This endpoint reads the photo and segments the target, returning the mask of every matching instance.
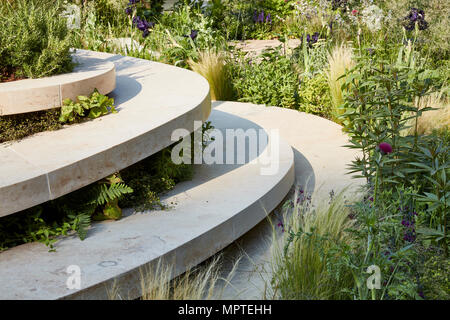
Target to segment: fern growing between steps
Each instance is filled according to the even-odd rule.
[[[85,239],[92,220],[120,219],[122,215],[121,209],[118,205],[118,201],[123,195],[132,193],[134,191],[123,182],[118,174],[115,174],[102,180],[60,198],[29,209],[13,215],[1,218],[0,221],[0,252],[14,246],[24,243],[38,241],[45,244],[53,251],[53,246],[59,236],[66,236],[70,231],[75,232],[81,240]]]
[[[193,172],[193,166],[188,164],[175,165],[171,160],[171,146],[121,171],[97,182],[54,200],[42,204],[15,214],[0,218],[0,252],[21,244],[37,241],[44,243],[53,251],[53,245],[60,236],[67,236],[69,232],[76,233],[81,240],[87,238],[89,226],[93,220],[116,220],[122,217],[121,207],[132,207],[136,210],[163,209],[167,207],[158,199],[161,194],[173,188],[176,183],[191,179]],[[202,128],[204,139],[201,146],[206,147],[206,141],[210,140],[207,131],[213,128],[208,121]],[[191,149],[195,149],[192,144]]]
[[[91,216],[87,214],[79,214],[75,216],[73,215],[69,215],[68,217],[73,220],[72,221],[72,225],[73,225],[72,229],[76,231],[80,239],[83,240],[87,237],[88,228],[90,227],[91,223]]]

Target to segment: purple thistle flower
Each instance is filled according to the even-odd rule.
[[[382,155],[386,155],[387,154],[392,153],[393,150],[391,145],[389,143],[383,142],[379,144],[378,149],[382,154]]]

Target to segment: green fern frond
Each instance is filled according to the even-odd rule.
[[[91,223],[91,215],[89,214],[79,214],[75,216],[69,216],[73,219],[72,224],[72,229],[77,232],[78,235],[81,240],[84,240],[87,236],[88,229]]]
[[[106,203],[119,198],[124,194],[128,194],[133,192],[133,189],[129,187],[123,183],[114,183],[110,185],[105,184],[101,184],[98,188],[98,195],[95,201],[96,201],[97,205],[102,205]]]

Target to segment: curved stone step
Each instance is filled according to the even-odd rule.
[[[107,94],[114,90],[116,82],[114,63],[75,52],[72,56],[73,61],[77,64],[72,72],[43,78],[18,80],[12,82],[0,83],[0,116],[17,114],[31,112],[46,110],[62,106],[63,100],[69,98],[75,101],[78,95],[90,95],[96,89],[102,94]]]
[[[342,130],[341,126],[336,123],[321,117],[290,109],[246,103],[223,101],[215,101],[212,108],[241,116],[267,129],[278,129],[281,137],[293,148],[295,160],[295,172],[297,183],[311,192],[315,191],[327,195],[331,191],[338,192],[348,187],[357,188],[364,183],[364,179],[353,179],[348,173],[347,165],[359,155],[358,151],[343,146],[349,144],[349,138]]]
[[[0,144],[0,217],[17,212],[69,193],[129,166],[153,154],[172,144],[171,135],[175,129],[184,128],[190,132],[194,132],[194,121],[205,121],[211,110],[208,82],[201,76],[193,72],[165,64],[140,59],[90,51],[78,50],[77,56],[84,59],[94,59],[114,63],[116,70],[116,88],[111,95],[115,100],[118,113],[108,115],[83,123],[67,126],[61,130],[42,132],[16,142]]]
[[[282,201],[294,183],[294,156],[290,146],[280,138],[278,148],[278,156],[263,162],[272,149],[272,145],[262,144],[255,156],[247,156],[244,164],[228,164],[196,165],[193,180],[177,184],[173,190],[162,199],[173,206],[170,210],[139,213],[124,210],[124,218],[118,221],[107,221],[93,224],[86,239],[82,241],[75,237],[64,238],[55,245],[57,252],[49,252],[43,244],[35,243],[18,246],[0,254],[0,299],[107,299],[107,291],[115,281],[122,297],[133,298],[140,296],[140,270],[157,262],[159,258],[175,263],[175,275],[180,274],[188,268],[198,264],[230,244],[257,224]],[[209,119],[216,128],[224,133],[228,129],[257,130],[264,133],[272,133],[240,114],[218,108],[213,110]],[[69,276],[65,271],[69,265],[78,265],[81,271],[81,289],[67,289],[66,282]],[[224,153],[238,148],[238,141],[232,146],[225,134]],[[273,165],[277,169],[271,174],[262,174],[263,170]],[[269,135],[270,141],[276,141],[276,136]]]

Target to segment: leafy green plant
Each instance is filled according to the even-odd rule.
[[[314,114],[330,119],[332,118],[332,103],[329,89],[328,85],[327,80],[324,74],[319,74],[311,78],[305,76],[300,84],[299,95],[299,110],[304,112]]]
[[[348,73],[346,82],[343,86],[347,93],[344,104],[340,105],[344,112],[341,116],[345,131],[349,133],[351,143],[349,147],[361,150],[362,156],[354,161],[351,166],[352,172],[358,172],[369,181],[373,178],[379,166],[375,161],[378,154],[375,149],[383,142],[392,144],[393,154],[384,169],[390,172],[390,178],[383,181],[383,183],[393,183],[395,179],[406,179],[400,163],[407,160],[402,156],[417,148],[418,134],[416,129],[413,137],[409,136],[405,137],[400,134],[407,127],[407,121],[411,118],[417,119],[422,112],[426,112],[429,109],[417,109],[413,103],[414,97],[423,95],[429,91],[430,81],[426,78],[422,78],[423,70],[413,70],[406,68],[399,68],[384,61],[375,62],[369,58],[365,57]],[[413,113],[410,117],[404,116]]]
[[[273,50],[269,50],[260,56],[261,60],[243,58],[233,69],[233,85],[237,93],[238,101],[282,107],[294,109],[298,109],[298,88],[299,84],[298,75],[290,59],[280,54],[279,48]]]
[[[0,144],[7,141],[18,140],[39,132],[62,129],[62,124],[71,124],[79,122],[86,118],[93,119],[111,112],[116,112],[113,99],[101,94],[95,90],[93,94],[89,97],[83,96],[79,96],[76,103],[69,99],[64,100],[64,105],[60,108],[22,114],[3,116],[0,117]]]
[[[75,102],[70,99],[65,99],[61,108],[61,114],[59,120],[62,123],[69,123],[78,121],[83,118],[87,117],[93,119],[109,113],[116,113],[114,105],[114,99],[101,94],[95,89],[94,92],[90,97],[84,96],[77,96],[77,102]]]
[[[423,189],[423,193],[417,195],[417,200],[426,203],[429,214],[426,221],[428,225],[418,229],[418,233],[423,234],[426,242],[441,246],[444,251],[445,256],[448,256],[448,249],[450,242],[449,226],[450,190],[450,182],[448,178],[450,171],[450,160],[449,156],[450,146],[448,141],[442,140],[426,139],[423,144],[418,146],[418,151],[412,153],[416,157],[415,161],[408,163],[414,167],[413,171],[426,179],[428,183]]]
[[[72,44],[72,40],[68,31],[65,18],[61,17],[62,9],[62,1],[51,2],[40,0],[18,0],[11,1],[0,1],[0,19],[2,23],[0,30],[0,81],[18,79],[26,77],[35,78],[49,76],[60,73],[69,72],[73,69],[73,65],[69,50]]]

